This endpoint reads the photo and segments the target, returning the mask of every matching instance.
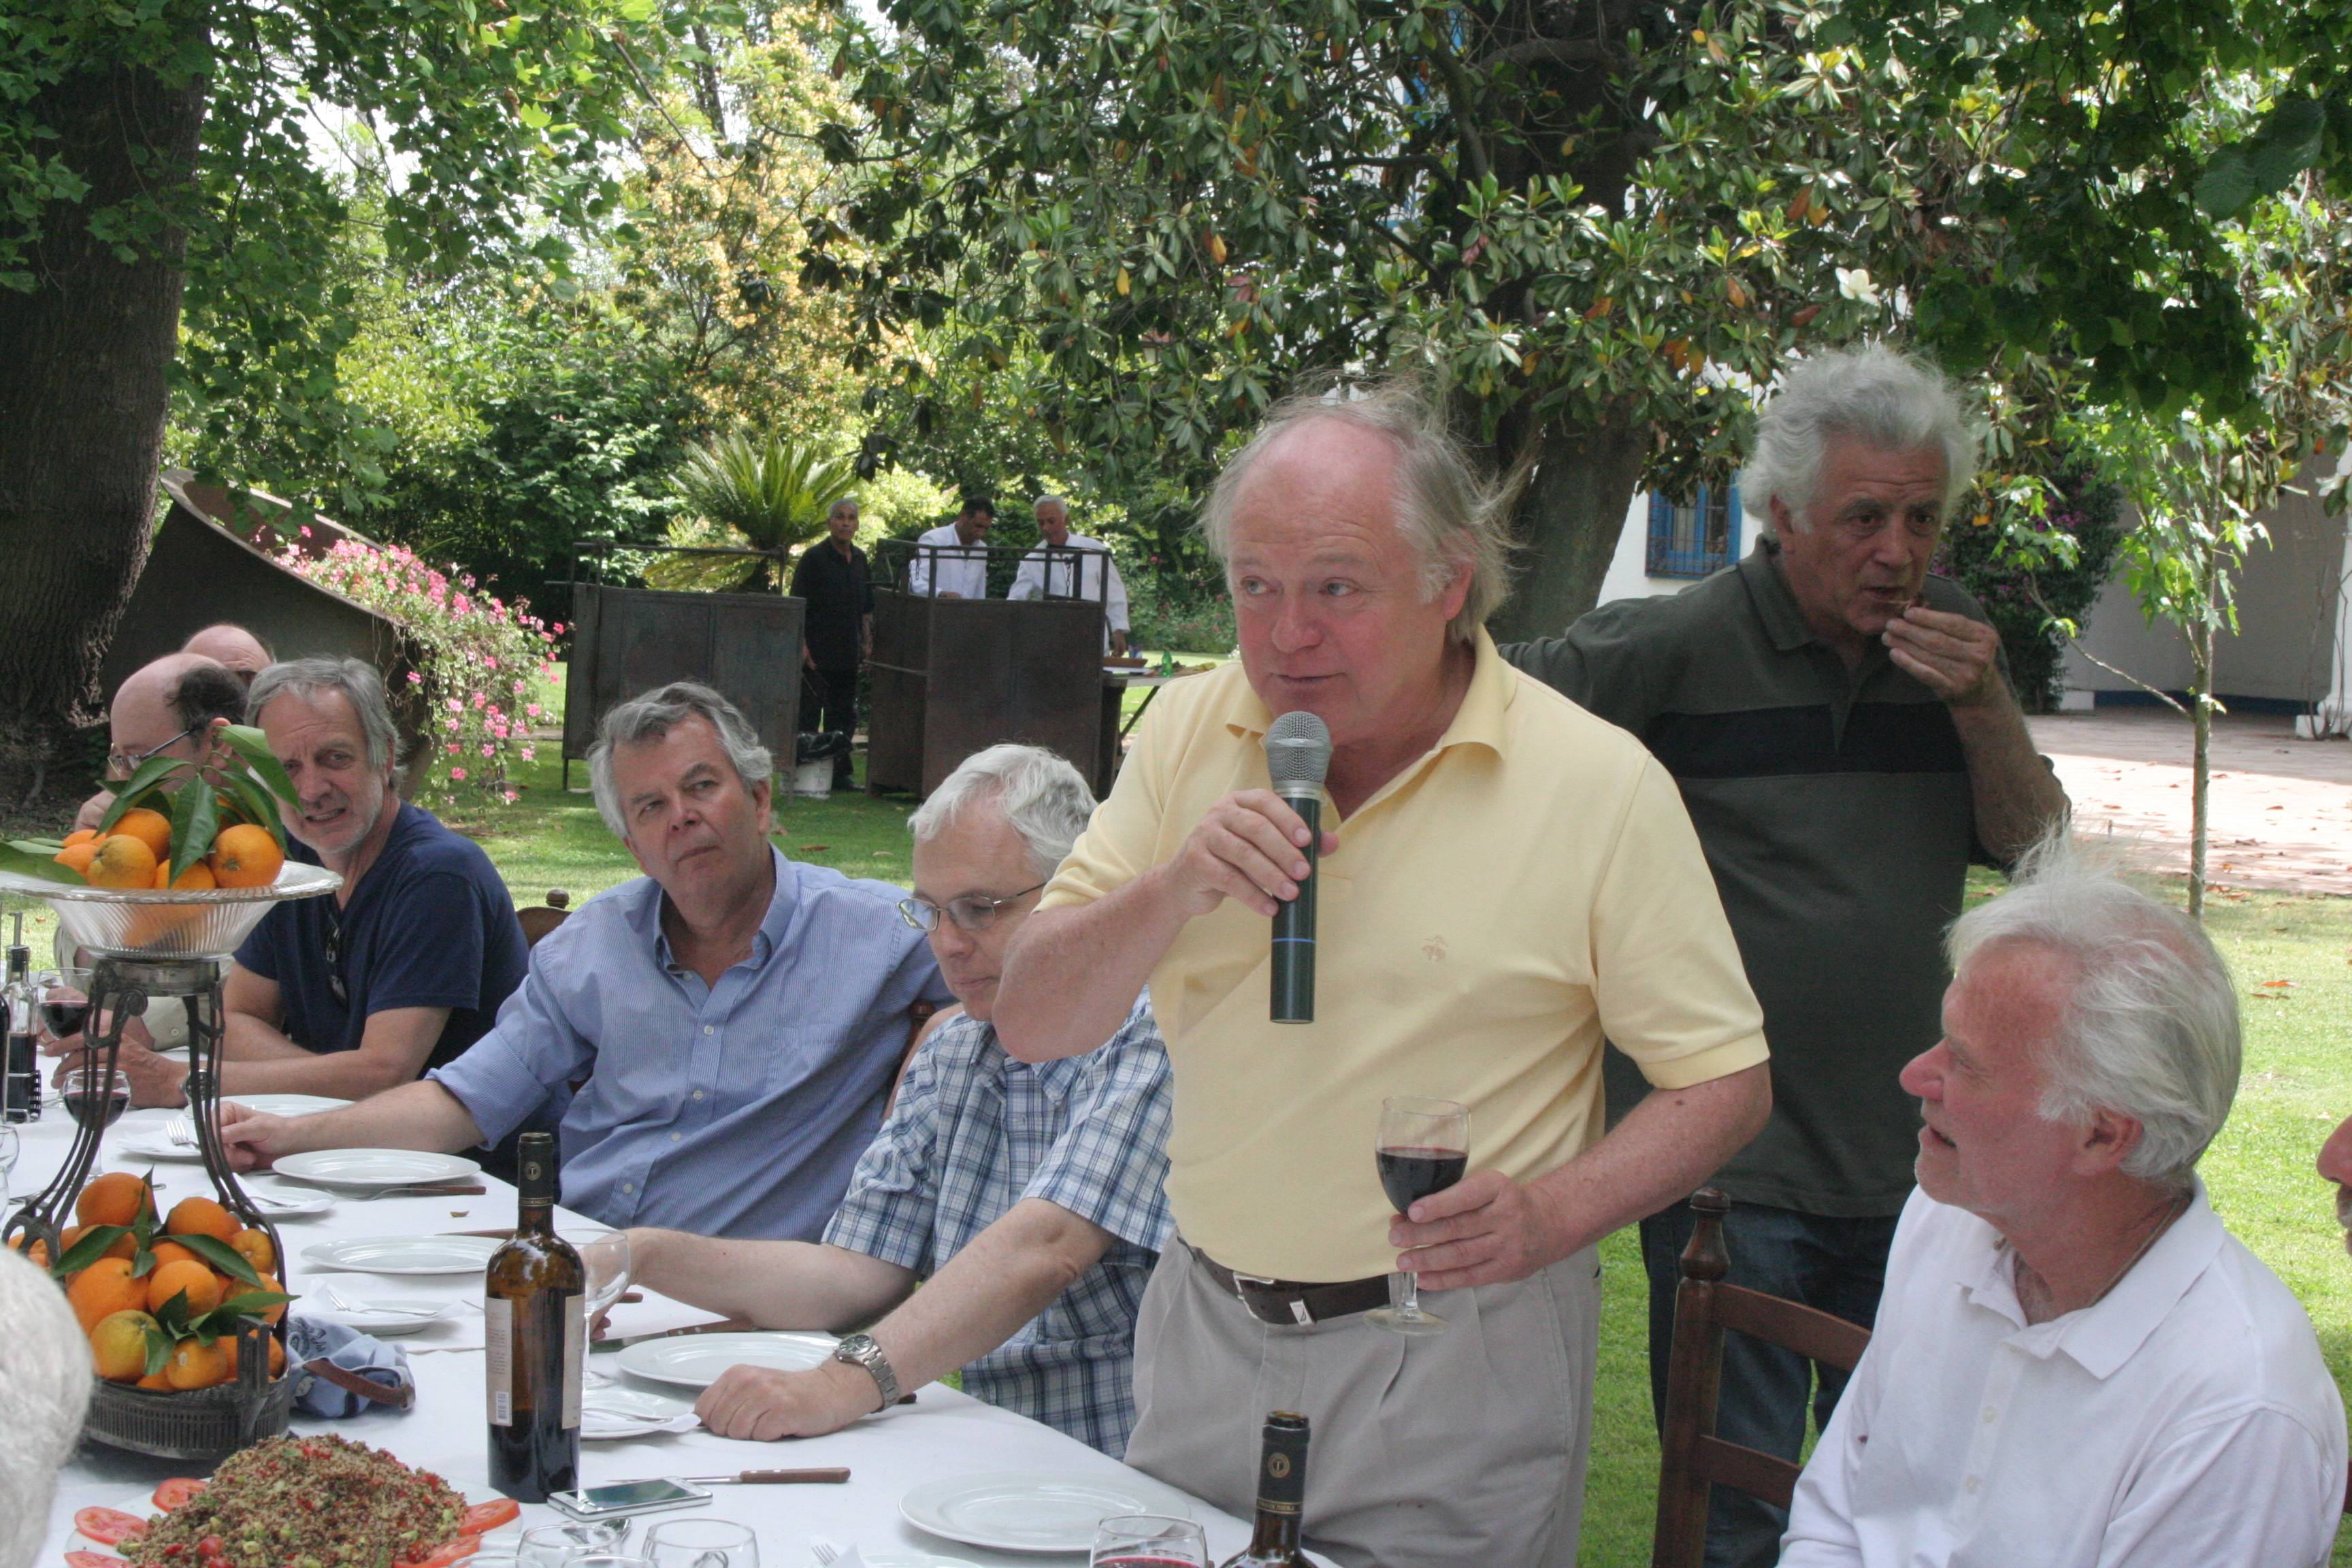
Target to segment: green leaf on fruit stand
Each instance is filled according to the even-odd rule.
[[[173,1349],[173,1342],[152,1320],[142,1324],[146,1344],[146,1356],[142,1376],[151,1378],[161,1372],[168,1362]]]
[[[63,1279],[93,1263],[121,1237],[131,1233],[130,1227],[110,1225],[91,1227],[58,1258],[51,1269],[53,1279]]]
[[[176,772],[189,769],[189,764],[182,759],[156,755],[140,764],[129,778],[117,784],[108,785],[115,793],[97,831],[100,837],[106,837],[127,811],[141,804],[146,795],[163,785],[164,782]]]
[[[199,783],[194,787],[184,787],[177,792],[172,811],[173,848],[167,881],[175,881],[188,868],[211,851],[217,828],[217,798],[214,790]]]
[[[199,1235],[173,1235],[169,1239],[187,1247],[214,1268],[247,1284],[258,1287],[261,1281],[248,1261],[232,1247],[215,1237]]]
[[[295,1299],[289,1294],[279,1291],[260,1290],[243,1293],[226,1300],[195,1325],[199,1332],[217,1335],[236,1332],[237,1320],[247,1315],[258,1318],[269,1309],[289,1303]]]
[[[0,843],[0,869],[32,877],[42,880],[77,887],[88,887],[87,879],[70,868],[54,859],[60,847],[50,847],[38,840],[10,840]]]
[[[222,731],[224,738],[245,760],[255,778],[271,793],[289,805],[299,805],[297,793],[283,767],[270,750],[263,733],[257,727],[231,724]]]
[[[285,832],[275,803],[265,789],[248,774],[242,773],[228,773],[222,777],[220,784],[233,795],[237,807],[250,823],[263,827],[270,833],[283,853],[286,847]]]

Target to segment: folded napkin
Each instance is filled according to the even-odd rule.
[[[328,1318],[296,1311],[290,1312],[287,1323],[289,1358],[294,1367],[296,1405],[306,1413],[324,1418],[344,1418],[380,1404],[405,1410],[415,1399],[415,1384],[404,1350]]]

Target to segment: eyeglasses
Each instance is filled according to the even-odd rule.
[[[135,756],[129,756],[119,751],[110,751],[106,758],[110,777],[123,778],[134,773],[139,765],[204,727],[205,721],[200,721],[188,726],[164,742]]]
[[[1006,897],[992,900],[969,895],[952,899],[943,907],[915,897],[900,900],[896,907],[902,919],[909,927],[927,932],[936,930],[943,913],[957,928],[970,934],[984,931],[995,921],[1001,910],[1047,885],[1042,882]]]

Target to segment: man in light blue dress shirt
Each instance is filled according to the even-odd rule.
[[[589,760],[598,808],[647,875],[597,896],[534,949],[530,972],[488,1033],[461,1057],[425,1078],[337,1110],[289,1120],[225,1108],[222,1127],[240,1167],[309,1149],[363,1146],[459,1150],[505,1135],[547,1097],[578,1082],[560,1127],[564,1204],[611,1226],[657,1225],[734,1237],[810,1239],[821,1233],[879,1120],[909,1038],[910,1009],[950,995],[924,941],[896,912],[900,889],[789,861],[768,843],[770,758],[739,711],[710,689],[681,681],[614,708]]]
[[[1035,1419],[1118,1458],[1134,1424],[1133,1337],[1144,1284],[1174,1228],[1164,1194],[1170,1100],[1167,1056],[1144,996],[1108,1042],[1078,1058],[1031,1066],[1007,1057],[990,1025],[1003,949],[1093,809],[1091,794],[1071,763],[1038,748],[1006,743],[979,752],[943,782],[912,819],[916,896],[900,906],[923,929],[963,1008],[942,1014],[918,1050],[886,1122],[862,1159],[822,1245],[729,1240],[647,1228],[630,1232],[635,1278],[673,1298],[769,1328],[871,1329],[845,1342],[835,1361],[803,1372],[735,1365],[710,1385],[697,1406],[706,1427],[724,1436],[767,1440],[835,1431],[958,1366],[965,1393]]]

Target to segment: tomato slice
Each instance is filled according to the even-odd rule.
[[[148,1521],[122,1510],[101,1507],[86,1507],[74,1515],[77,1530],[87,1539],[100,1545],[113,1546],[144,1532]]]
[[[119,1557],[78,1550],[64,1553],[65,1568],[121,1568],[123,1560]]]
[[[191,1478],[173,1478],[160,1483],[151,1500],[158,1510],[170,1512],[207,1489],[208,1481]]]
[[[397,1568],[450,1568],[471,1558],[479,1548],[479,1535],[475,1533],[461,1533],[457,1539],[443,1545],[423,1558],[402,1558]]]
[[[500,1498],[490,1501],[468,1507],[463,1514],[458,1527],[461,1533],[482,1534],[495,1530],[519,1518],[521,1504],[510,1498]]]

